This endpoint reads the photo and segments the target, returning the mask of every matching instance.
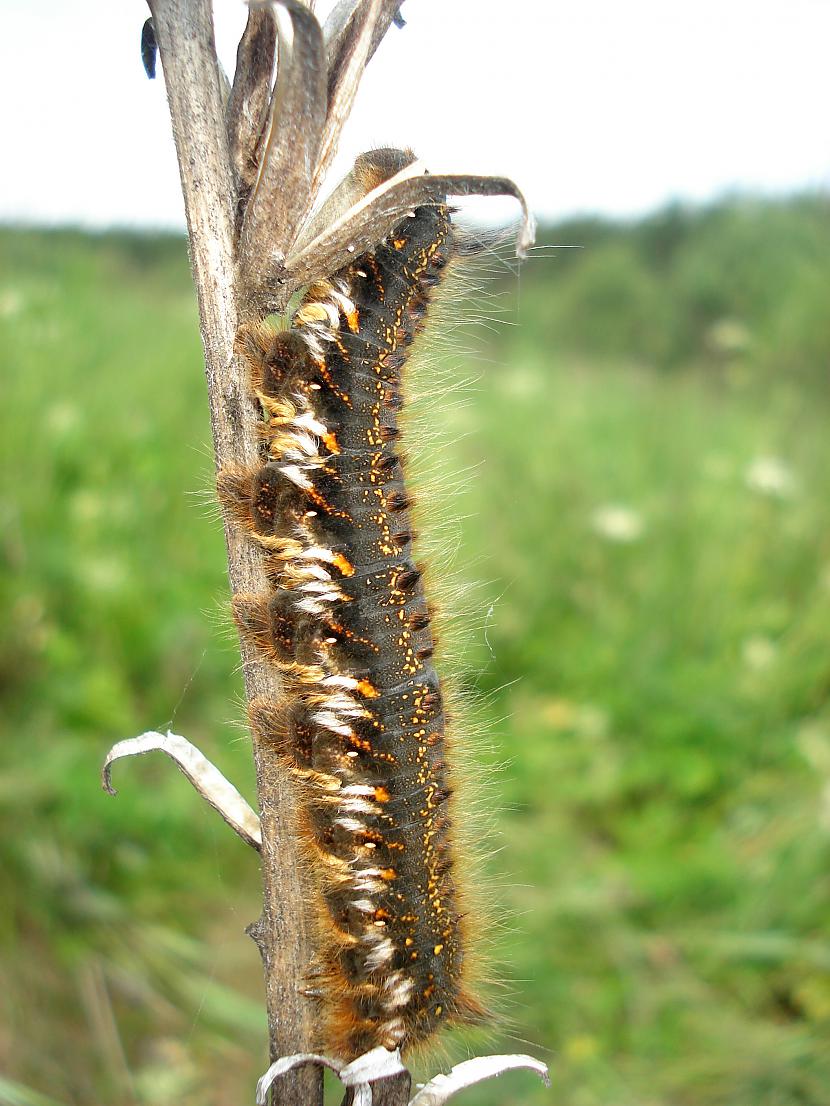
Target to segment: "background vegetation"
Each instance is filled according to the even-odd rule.
[[[510,325],[478,333],[475,365],[454,358],[462,403],[431,405],[448,473],[466,472],[436,539],[452,548],[470,616],[456,622],[484,739],[476,742],[472,775],[485,776],[500,813],[491,869],[506,1023],[487,1046],[546,1054],[555,1086],[549,1094],[517,1075],[465,1098],[482,1106],[827,1106],[830,1063],[830,205],[805,198],[777,204],[736,200],[705,211],[668,210],[634,226],[585,221],[548,229],[547,241],[580,248],[544,253],[516,276],[496,262]],[[5,230],[0,235],[0,604],[0,813],[0,1103],[45,1106],[198,1106],[247,1103],[265,1058],[258,955],[242,929],[258,912],[257,862],[161,758],[116,767],[117,801],[98,790],[100,758],[113,740],[173,722],[252,795],[235,648],[225,612],[223,542],[210,495],[212,468],[197,323],[181,239]]]

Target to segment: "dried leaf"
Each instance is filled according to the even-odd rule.
[[[324,36],[329,73],[329,88],[332,88],[344,57],[349,48],[349,40],[356,33],[356,24],[360,9],[366,5],[367,0],[340,0],[329,13],[324,26]],[[403,0],[383,0],[378,18],[375,25],[367,59],[370,60],[392,23],[403,26],[404,22],[399,13]]]
[[[551,1086],[547,1066],[543,1063],[527,1055],[498,1055],[496,1056],[477,1057],[454,1066],[448,1074],[439,1074],[417,1092],[410,1102],[410,1106],[442,1106],[456,1093],[480,1082],[500,1075],[507,1071],[519,1069],[526,1069],[534,1071],[541,1077],[546,1086]]]
[[[358,87],[368,60],[376,26],[385,0],[364,0],[355,10],[328,76],[328,104],[319,157],[313,180],[312,189],[315,196],[336,152],[341,131],[350,113]]]
[[[314,199],[311,184],[316,170],[327,105],[327,82],[322,31],[314,15],[297,0],[270,0],[265,6],[258,0],[256,7],[267,6],[276,22],[278,50],[277,74],[262,146],[258,175],[246,208],[240,242],[240,264],[244,281],[248,288],[257,289],[265,285],[267,275],[279,267]]]
[[[250,8],[246,28],[239,42],[233,87],[228,105],[226,121],[231,159],[238,185],[243,192],[249,190],[256,180],[257,168],[256,152],[267,114],[276,52],[276,26],[271,12],[263,8]]]
[[[391,1077],[405,1071],[399,1050],[390,1051],[382,1046],[363,1054],[347,1065],[332,1058],[317,1054],[304,1053],[281,1058],[273,1063],[257,1083],[256,1102],[261,1106],[266,1102],[268,1091],[276,1078],[302,1063],[315,1063],[328,1067],[336,1073],[345,1087],[355,1089],[351,1106],[372,1106],[371,1084],[377,1080]]]
[[[166,735],[156,732],[148,732],[138,737],[117,742],[107,755],[102,770],[102,787],[111,795],[117,794],[111,783],[111,766],[116,760],[158,750],[171,757],[186,777],[209,804],[213,806],[242,839],[257,849],[261,849],[262,839],[259,817],[239,792],[207,758],[185,738],[168,731]]]
[[[285,266],[290,285],[297,287],[313,279],[322,272],[334,272],[350,260],[376,245],[414,207],[445,202],[447,196],[491,195],[511,195],[521,203],[523,217],[517,240],[516,253],[523,258],[534,241],[535,224],[521,192],[513,182],[505,178],[448,174],[426,174],[418,163],[414,163],[374,190],[294,255],[286,259]]]
[[[266,1102],[268,1093],[273,1082],[281,1075],[304,1063],[313,1063],[325,1066],[339,1073],[340,1065],[337,1061],[318,1054],[304,1053],[280,1058],[271,1065],[262,1077],[258,1081],[256,1091],[256,1103],[261,1106]]]

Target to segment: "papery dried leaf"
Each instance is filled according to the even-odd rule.
[[[334,272],[352,258],[375,246],[409,211],[418,206],[443,203],[447,196],[508,195],[517,199],[521,205],[523,218],[517,239],[516,253],[523,258],[534,241],[535,223],[521,192],[513,182],[505,178],[447,174],[425,174],[414,164],[377,188],[298,252],[286,259],[285,268],[290,286],[298,287],[323,272]]]
[[[245,213],[240,242],[240,265],[244,283],[249,288],[259,288],[267,282],[266,277],[284,257],[313,201],[312,182],[316,169],[326,112],[327,86],[322,29],[313,14],[296,0],[269,0],[267,6],[276,21],[278,50],[277,74],[261,150],[259,170]]]
[[[249,9],[247,24],[238,46],[235,76],[226,116],[230,156],[239,187],[242,193],[251,189],[256,179],[258,167],[256,152],[266,119],[271,91],[276,49],[276,24],[270,11],[258,7]]]
[[[111,795],[117,794],[111,783],[111,766],[116,760],[153,751],[162,751],[170,757],[200,794],[246,842],[257,849],[261,848],[262,838],[259,817],[239,792],[216,767],[187,739],[168,730],[167,734],[148,732],[137,737],[116,743],[107,755],[102,770],[102,787]]]
[[[493,1078],[511,1070],[524,1069],[535,1071],[549,1088],[550,1084],[547,1065],[527,1055],[515,1054],[477,1057],[454,1066],[448,1074],[439,1074],[417,1092],[410,1102],[410,1106],[442,1106],[456,1093],[485,1080]]]

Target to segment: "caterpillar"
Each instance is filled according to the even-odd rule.
[[[347,1061],[379,1045],[392,1049],[423,1042],[443,1023],[481,1018],[484,1009],[468,990],[466,926],[452,847],[452,778],[447,762],[447,718],[443,686],[434,664],[432,616],[415,550],[399,423],[405,396],[404,372],[413,342],[425,323],[431,300],[460,246],[445,198],[413,209],[383,241],[340,270],[307,288],[286,330],[261,322],[242,325],[236,341],[262,414],[260,463],[252,470],[220,473],[219,499],[260,548],[269,586],[266,594],[236,596],[232,611],[241,633],[285,678],[283,701],[253,699],[248,709],[254,740],[275,743],[300,789],[304,838],[319,890],[315,991],[322,1001],[322,1049]],[[359,164],[368,188],[411,161],[409,153],[387,150],[364,156]]]

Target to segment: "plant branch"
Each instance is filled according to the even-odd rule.
[[[256,416],[243,371],[232,350],[240,319],[235,267],[234,186],[209,0],[152,0],[151,7],[167,88],[188,224],[191,260],[199,307],[217,469],[257,463]],[[302,993],[303,982],[313,955],[310,927],[303,905],[313,900],[301,857],[294,790],[273,749],[253,740],[262,833],[263,913],[251,930],[264,958],[271,1058],[312,1048],[316,1013],[313,1000]],[[225,523],[231,593],[265,591],[266,585],[259,555],[237,528]],[[312,1106],[323,1101],[320,1071],[308,1066],[286,1075],[275,1092],[275,1101],[286,1106]],[[261,663],[253,648],[242,643],[242,659],[247,697],[280,698],[281,690],[277,671]]]

